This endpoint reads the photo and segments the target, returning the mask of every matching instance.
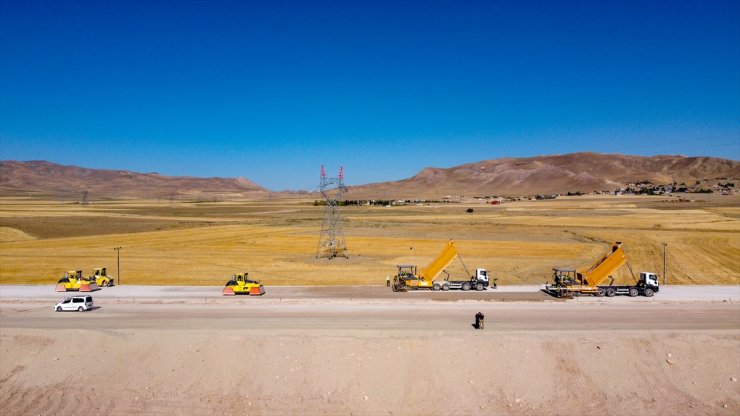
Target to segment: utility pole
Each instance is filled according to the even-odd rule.
[[[667,260],[666,253],[667,243],[663,242],[662,244],[663,248],[663,285],[667,284],[666,283],[666,269],[667,271],[666,262],[666,258]]]
[[[113,248],[116,252],[117,254],[117,271],[118,281],[117,285],[120,285],[120,249],[123,247],[118,246]]]

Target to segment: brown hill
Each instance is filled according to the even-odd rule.
[[[572,153],[572,154],[488,160],[449,168],[425,168],[412,178],[397,181],[354,186],[346,196],[350,199],[440,198],[446,195],[465,196],[551,194],[581,191],[585,192],[615,190],[631,183],[646,180],[656,184],[682,183],[691,184],[700,179],[740,178],[740,161],[708,157],[663,156],[645,157],[614,154]],[[20,162],[12,161],[0,161],[0,194],[4,195],[33,193],[54,196],[68,196],[78,200],[86,189],[91,198],[189,198],[203,200],[245,198],[257,198],[275,194],[245,178],[207,178],[162,176],[156,173],[137,173],[129,171],[92,169],[60,165],[43,161]],[[298,193],[282,192],[283,196],[294,196]],[[301,192],[302,196],[318,195]]]
[[[192,198],[207,200],[249,196],[254,197],[268,194],[266,189],[245,178],[207,178],[163,176],[156,173],[138,173],[120,170],[89,169],[73,166],[65,166],[43,161],[18,162],[14,161],[0,161],[0,193],[6,195],[22,193],[26,194],[31,193],[54,196],[70,196],[78,199],[86,190],[91,198]]]
[[[614,190],[633,182],[646,180],[656,184],[668,184],[673,182],[693,184],[696,180],[722,178],[740,178],[740,162],[731,160],[707,157],[663,156],[646,157],[615,154],[580,153],[523,158],[507,158],[477,162],[449,168],[426,168],[410,179],[352,187],[348,199],[378,198],[436,198],[446,195],[465,195],[469,196],[553,194],[579,191],[585,192]]]

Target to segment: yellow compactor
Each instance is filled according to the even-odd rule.
[[[103,267],[101,268],[95,268],[93,275],[90,279],[95,281],[99,287],[109,287],[114,286],[114,280],[113,276],[109,276],[107,273],[107,268]]]
[[[247,271],[244,273],[238,273],[233,275],[232,279],[227,282],[222,292],[224,296],[244,295],[257,296],[262,296],[265,292],[263,285],[258,280],[249,280]]]
[[[99,290],[99,287],[94,279],[89,279],[83,276],[81,270],[73,270],[65,273],[63,277],[58,282],[56,289],[57,292],[75,291],[84,292],[89,292]]]

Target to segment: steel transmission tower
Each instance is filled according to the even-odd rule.
[[[347,257],[345,253],[346,249],[343,228],[340,216],[339,205],[343,195],[347,190],[344,183],[343,168],[340,166],[338,178],[328,178],[323,164],[321,170],[320,184],[319,188],[324,199],[325,207],[325,212],[321,228],[319,242],[317,250],[316,258],[325,257],[331,259],[335,257]]]

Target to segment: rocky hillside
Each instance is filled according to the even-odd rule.
[[[685,183],[690,186],[703,179],[715,181],[736,179],[740,189],[740,161],[708,157],[662,156],[647,157],[613,154],[573,153],[569,154],[523,158],[507,158],[483,161],[449,168],[425,168],[412,178],[397,181],[353,186],[345,197],[349,199],[439,198],[446,195],[463,196],[558,194],[572,192],[612,191],[636,182],[647,181],[656,184]],[[243,198],[257,198],[274,194],[246,178],[207,178],[162,176],[156,173],[137,173],[129,171],[90,169],[72,166],[65,166],[43,161],[21,162],[3,160],[0,164],[0,195],[22,194],[63,195],[79,198],[86,189],[91,198],[183,198],[205,200]],[[282,196],[295,196],[300,193],[282,192]],[[300,196],[317,197],[318,195],[301,192]]]
[[[740,178],[740,161],[708,157],[663,156],[646,157],[615,154],[581,153],[562,155],[542,156],[526,158],[507,158],[483,161],[449,168],[426,168],[410,179],[353,187],[350,198],[398,198],[438,197],[442,195],[464,195],[473,196],[496,195],[522,195],[601,191],[614,190],[633,182],[646,181],[658,184],[681,183],[693,183],[700,179]]]
[[[73,166],[65,166],[43,161],[18,162],[14,161],[0,161],[0,193],[5,195],[23,193],[27,193],[55,196],[81,196],[85,190],[91,198],[192,198],[206,200],[250,196],[257,196],[268,193],[266,189],[245,178],[206,178],[165,176],[154,173],[139,173],[122,170],[89,169]]]

